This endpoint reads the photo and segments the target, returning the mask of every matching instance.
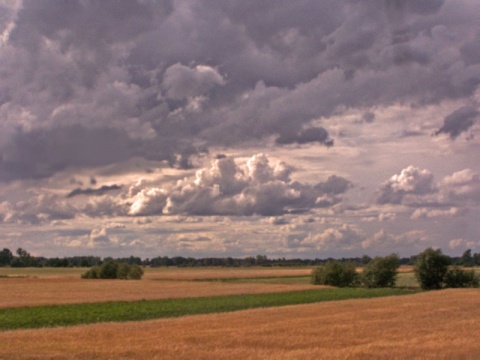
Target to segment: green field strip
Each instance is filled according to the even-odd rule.
[[[129,302],[111,302],[76,304],[10,308],[0,309],[0,330],[6,330],[78,325],[105,322],[121,322],[178,317],[188,315],[218,313],[265,307],[270,307],[352,299],[367,298],[413,294],[412,290],[398,289],[363,289],[339,288],[299,291],[280,293],[274,293],[222,296],[174,299],[148,300]]]

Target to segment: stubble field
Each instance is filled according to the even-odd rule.
[[[109,301],[128,301],[210,296],[219,295],[254,294],[269,292],[283,292],[319,288],[304,281],[288,281],[290,279],[309,275],[311,270],[306,268],[281,269],[259,268],[245,268],[229,269],[207,268],[203,269],[185,268],[149,268],[141,281],[95,280],[79,279],[85,269],[54,269],[44,268],[36,269],[32,268],[22,269],[2,268],[0,274],[5,277],[0,277],[0,308],[24,306],[104,302]],[[235,279],[249,279],[249,281],[227,281]],[[276,281],[266,281],[272,278]]]
[[[454,289],[400,296],[324,302],[311,304],[254,309],[217,314],[185,316],[178,318],[118,323],[114,322],[66,327],[0,331],[0,359],[118,359],[122,358],[181,359],[287,359],[352,358],[475,358],[480,350],[480,325],[480,291],[475,289],[459,290]],[[311,269],[201,269],[148,269],[142,281],[81,280],[71,273],[55,273],[47,269],[26,274],[1,274],[5,276],[30,276],[1,278],[0,304],[2,308],[60,303],[100,302],[114,299],[135,300],[145,298],[181,298],[187,294],[191,297],[214,295],[293,291],[312,288],[305,281]],[[402,275],[407,282],[410,276],[407,270]]]

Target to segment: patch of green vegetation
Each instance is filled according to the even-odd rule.
[[[420,288],[420,286],[413,272],[407,272],[403,273],[398,273],[396,284],[395,286],[398,288]]]
[[[15,267],[17,268],[9,267],[0,267],[0,275],[9,276],[16,275],[14,276],[33,277],[56,276],[60,277],[74,275],[79,277],[87,269],[83,268],[65,268],[37,267],[39,268],[33,267],[25,268]]]
[[[34,307],[24,307],[0,309],[0,330],[52,327],[115,321],[120,322],[176,317],[188,315],[228,312],[256,308],[303,304],[351,299],[366,298],[412,294],[413,291],[402,289],[384,289],[341,288],[275,293],[224,296],[193,298],[155,300],[128,302],[112,302]]]

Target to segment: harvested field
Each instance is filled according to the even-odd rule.
[[[267,283],[234,283],[212,282],[176,281],[166,281],[156,280],[148,278],[140,281],[110,280],[90,280],[74,278],[0,278],[0,308],[26,306],[57,304],[86,303],[112,301],[124,301],[147,300],[173,298],[200,297],[219,295],[250,294],[269,292],[282,292],[309,289],[318,289],[318,286],[297,284]]]
[[[0,359],[111,359],[126,358],[177,359],[229,359],[233,358],[252,359],[387,358],[476,359],[480,350],[480,326],[480,291],[475,289],[452,289],[404,296],[344,301],[242,311],[222,314],[190,316],[182,318],[125,323],[113,323],[63,328],[32,330],[23,330],[0,332]]]
[[[152,268],[146,267],[143,279],[168,280],[202,280],[213,279],[236,278],[273,277],[300,276],[309,276],[312,269],[308,267],[294,268],[287,267],[283,268],[277,267],[262,267],[240,268],[207,267],[187,268],[165,267]],[[57,278],[78,278],[89,269],[86,268],[0,268],[0,277]]]

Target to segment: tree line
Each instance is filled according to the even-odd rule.
[[[339,287],[364,287],[371,288],[394,287],[396,283],[400,261],[399,257],[395,254],[384,257],[376,257],[363,267],[362,273],[357,272],[355,264],[351,263],[335,261],[329,261],[314,268],[311,275],[311,283],[317,285],[327,285]],[[446,288],[456,288],[479,287],[480,283],[480,276],[472,269],[466,270],[465,260],[469,260],[471,256],[471,251],[464,253],[465,257],[460,258],[461,267],[457,266],[452,266],[452,259],[448,256],[443,254],[440,249],[435,249],[429,248],[416,256],[414,262],[414,274],[421,288],[425,290],[432,290]]]
[[[299,258],[288,259],[284,258],[269,258],[265,255],[248,256],[243,258],[225,257],[211,257],[199,258],[176,256],[172,257],[164,256],[143,259],[135,256],[117,258],[107,257],[89,256],[57,257],[49,258],[31,255],[28,251],[22,248],[18,248],[15,253],[5,247],[0,253],[0,267],[10,266],[11,267],[88,267],[99,266],[106,262],[112,261],[134,265],[156,267],[247,267],[257,266],[268,267],[274,266],[279,267],[316,266],[335,261],[342,263],[351,263],[357,266],[364,266],[370,263],[373,259],[367,255],[357,257],[336,259],[330,258],[303,259]],[[456,265],[468,267],[475,266],[480,266],[480,253],[472,253],[472,249],[468,249],[459,257],[450,257],[450,263]],[[411,257],[399,259],[401,265],[414,265],[416,261],[417,255]]]

